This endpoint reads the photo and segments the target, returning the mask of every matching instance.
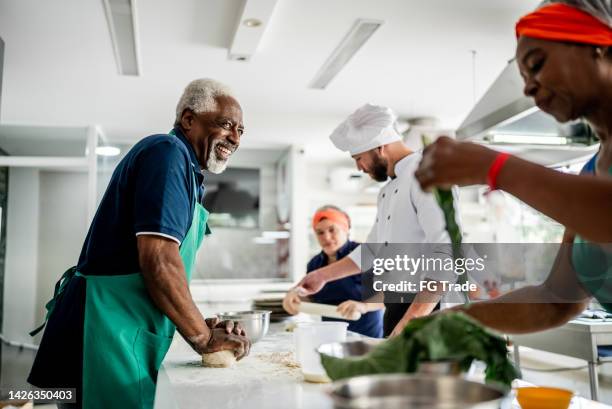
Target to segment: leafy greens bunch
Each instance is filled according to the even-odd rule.
[[[422,362],[449,360],[458,361],[462,369],[466,371],[475,359],[486,363],[485,379],[486,383],[495,383],[509,387],[512,380],[517,377],[517,372],[509,359],[505,339],[499,335],[490,331],[468,316],[460,312],[451,312],[438,314],[413,320],[406,327],[400,335],[385,341],[378,345],[367,355],[357,358],[337,358],[322,354],[321,361],[329,377],[335,380],[362,375],[392,373],[415,373]]]

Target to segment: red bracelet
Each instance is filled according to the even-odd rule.
[[[503,166],[507,160],[511,155],[507,153],[499,153],[496,157],[489,169],[487,175],[487,183],[491,191],[496,190],[497,188],[497,179],[500,172]]]

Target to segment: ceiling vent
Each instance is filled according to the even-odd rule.
[[[385,21],[378,20],[358,19],[344,38],[328,58],[311,83],[309,88],[320,89],[325,89],[329,84],[353,57],[364,45]]]
[[[125,75],[136,76],[140,75],[140,64],[138,56],[138,44],[136,38],[136,24],[134,0],[102,0],[104,8],[118,71],[119,75]]]

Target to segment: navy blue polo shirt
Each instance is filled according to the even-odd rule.
[[[357,274],[337,280],[329,282],[317,293],[310,296],[314,302],[333,305],[338,305],[345,301],[349,300],[362,301],[363,295],[362,274]],[[379,338],[383,336],[382,310],[365,313],[358,321],[348,321],[324,317],[323,321],[343,321],[349,323],[348,330],[372,337]],[[307,268],[308,273],[327,265],[329,261],[328,257],[324,252],[320,252],[309,261]],[[350,253],[361,244],[349,240],[337,251],[336,257],[338,261]]]
[[[128,152],[115,169],[86,237],[78,263],[78,270],[84,274],[99,275],[113,275],[133,273],[139,271],[137,244],[137,234],[152,234],[164,236],[181,243],[190,228],[194,211],[194,193],[200,202],[204,193],[203,178],[197,158],[192,147],[179,128],[174,128],[175,135],[163,134],[151,135],[141,140]]]

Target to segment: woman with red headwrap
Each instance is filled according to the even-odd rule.
[[[302,300],[306,300],[324,304],[338,305],[337,311],[343,316],[348,318],[357,312],[362,317],[355,321],[349,321],[349,330],[368,336],[378,338],[382,337],[383,331],[381,310],[385,304],[359,301],[364,298],[362,280],[362,276],[358,274],[327,283],[319,292],[312,295],[308,298],[299,296],[296,291],[288,292],[283,302],[284,309],[291,314],[297,314],[299,310],[299,305]],[[308,273],[332,263],[346,256],[360,244],[349,239],[350,219],[345,212],[335,206],[327,205],[317,210],[312,221],[312,227],[322,251],[311,259],[306,267]],[[325,318],[323,320],[335,320]]]
[[[524,333],[542,330],[563,324],[581,312],[593,295],[607,310],[612,312],[612,254],[597,243],[612,243],[612,84],[612,13],[609,0],[566,0],[546,3],[534,12],[520,19],[516,26],[517,45],[516,58],[525,84],[524,93],[535,99],[537,106],[561,122],[584,118],[589,122],[601,141],[600,151],[586,165],[581,175],[567,175],[487,148],[481,145],[442,138],[426,149],[416,176],[424,190],[436,186],[487,184],[493,189],[503,189],[566,226],[562,247],[549,276],[543,285],[526,287],[506,294],[494,301],[473,304],[465,311],[486,325],[508,333]]]

